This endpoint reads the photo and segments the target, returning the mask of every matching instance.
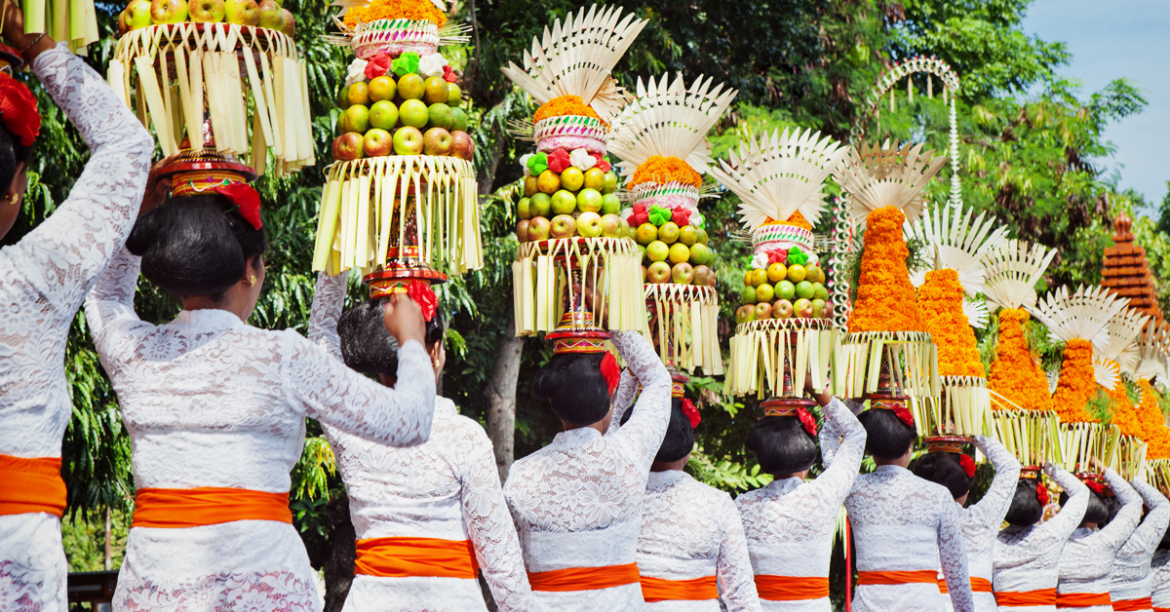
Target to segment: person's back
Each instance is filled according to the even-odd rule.
[[[1110,597],[1115,607],[1147,610],[1151,608],[1151,561],[1167,530],[1167,526],[1170,521],[1170,501],[1155,488],[1147,484],[1135,481],[1133,485],[1149,510],[1139,526],[1116,554],[1111,575]]]
[[[1092,500],[1083,524],[1072,533],[1061,554],[1057,595],[1057,608],[1076,608],[1085,612],[1111,612],[1113,608],[1110,596],[1111,573],[1116,553],[1137,528],[1142,509],[1141,498],[1126,481],[1110,469],[1105,469],[1103,477],[1116,494],[1122,507],[1112,521],[1102,528],[1096,526],[1108,517],[1103,505],[1100,518],[1089,516],[1094,510]]]

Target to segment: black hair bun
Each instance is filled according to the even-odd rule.
[[[862,412],[858,417],[867,432],[866,446],[865,450],[875,458],[885,460],[894,460],[903,457],[910,449],[917,437],[917,433],[915,428],[904,423],[892,410],[877,408],[872,408]]]
[[[1012,526],[1022,527],[1034,525],[1040,521],[1043,515],[1043,506],[1040,502],[1037,491],[1038,481],[1030,478],[1024,478],[1019,480],[1011,503],[1005,516],[1005,520]]]
[[[808,432],[797,416],[766,416],[759,420],[750,431],[745,442],[745,447],[755,455],[762,471],[769,474],[790,474],[808,470],[817,458],[817,445],[816,438]]]
[[[552,411],[562,420],[576,426],[587,426],[601,421],[610,410],[611,400],[607,383],[599,369],[604,353],[567,353],[554,355],[536,374],[532,383],[532,393],[536,398],[550,401]]]
[[[662,463],[669,463],[680,460],[692,452],[694,445],[694,430],[691,426],[689,419],[683,410],[681,398],[672,398],[671,414],[666,433],[655,460]],[[631,409],[627,414],[633,413]]]
[[[337,329],[343,362],[350,368],[363,374],[381,374],[396,377],[398,366],[398,341],[386,331],[383,319],[383,308],[380,301],[368,300],[360,303],[342,313],[338,320]]]
[[[1110,520],[1109,510],[1106,503],[1101,496],[1091,490],[1088,490],[1088,504],[1082,522],[1085,523],[1095,523],[1102,526]],[[1063,507],[1069,498],[1068,492],[1061,492],[1059,499],[1059,503]]]
[[[960,462],[963,455],[950,452],[930,452],[916,460],[912,470],[914,474],[924,479],[947,487],[951,494],[956,500],[969,493],[973,481],[973,477],[968,477]]]

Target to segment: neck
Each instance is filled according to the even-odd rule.
[[[794,478],[798,478],[802,480],[806,479],[808,475],[809,471],[808,469],[797,472],[778,474],[773,474],[773,481],[779,481]]]
[[[186,296],[183,300],[183,309],[188,311],[205,310],[220,310],[229,312],[235,315],[242,321],[246,322],[250,315],[245,309],[243,305],[237,301],[226,298],[218,301],[209,296]]]
[[[911,454],[908,452],[901,457],[893,459],[883,459],[874,457],[874,462],[876,466],[892,465],[904,468],[908,468],[911,458]]]
[[[682,471],[688,463],[690,456],[689,452],[686,456],[678,460],[671,462],[661,462],[656,460],[652,463],[651,472]]]

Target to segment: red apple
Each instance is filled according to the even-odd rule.
[[[788,319],[792,317],[794,311],[793,304],[789,301],[785,299],[781,299],[776,301],[773,305],[772,313],[772,317],[778,319]]]
[[[568,238],[573,236],[576,230],[576,222],[573,217],[567,214],[560,214],[551,219],[551,226],[550,237],[558,239]]]
[[[282,7],[281,11],[284,18],[284,25],[281,29],[282,33],[291,38],[295,37],[295,17],[289,10]]]
[[[713,286],[714,280],[714,275],[712,270],[707,266],[703,265],[699,265],[694,268],[695,275],[694,280],[694,284],[700,286]]]
[[[695,275],[693,267],[689,263],[681,262],[674,265],[672,269],[672,283],[686,285],[692,284]]]
[[[537,242],[549,239],[551,228],[551,223],[546,217],[538,216],[529,220],[528,231],[528,240],[532,242]]]
[[[225,8],[227,21],[234,24],[256,26],[259,22],[259,8],[256,0],[227,0]]]
[[[598,237],[603,234],[602,217],[595,212],[582,212],[576,220],[576,227],[578,234],[584,237]]]
[[[333,156],[336,161],[348,161],[362,158],[364,154],[364,140],[362,135],[354,132],[349,132],[335,139],[333,146]]]
[[[623,219],[615,214],[607,214],[601,217],[602,235],[605,237],[618,238],[623,236]]]
[[[451,155],[458,158],[470,161],[473,159],[474,149],[474,145],[469,135],[464,131],[455,130],[451,134],[452,141],[451,146]],[[526,193],[527,191],[527,181],[526,179]],[[535,183],[535,178],[532,182]]]
[[[796,316],[800,318],[813,318],[813,312],[811,300],[802,298],[796,301],[793,306]]]
[[[393,140],[394,150],[397,155],[418,155],[422,153],[424,148],[424,139],[422,133],[416,128],[407,126],[398,129],[393,136]]]
[[[265,28],[276,30],[282,30],[285,25],[285,17],[280,6],[273,0],[264,0],[258,4],[260,17],[259,26]]]
[[[188,17],[188,6],[186,0],[153,0],[151,4],[151,17],[154,24],[167,24],[178,23],[186,21]]]
[[[368,131],[363,138],[363,150],[366,157],[370,157],[389,156],[392,149],[392,138],[389,132],[385,130],[375,128]]]
[[[152,25],[152,16],[153,6],[151,0],[132,0],[127,6],[125,10],[126,14],[126,24],[129,30],[134,30]]]
[[[524,243],[529,240],[529,230],[530,220],[525,219],[518,222],[516,231],[519,242]]]
[[[756,320],[765,320],[771,318],[772,308],[772,304],[765,302],[759,302],[754,308],[754,312]]]
[[[735,320],[737,324],[749,322],[754,320],[755,310],[753,306],[745,305],[737,309],[735,315]]]
[[[423,136],[424,142],[424,152],[427,155],[440,156],[446,156],[450,155],[452,143],[452,136],[446,129],[439,127],[432,127],[425,132]]]
[[[650,265],[647,270],[646,279],[648,282],[657,284],[669,282],[672,271],[670,265],[663,261],[656,261]]]
[[[189,17],[192,22],[199,22],[218,23],[224,21],[226,14],[226,6],[224,0],[192,0],[188,3],[189,11]]]

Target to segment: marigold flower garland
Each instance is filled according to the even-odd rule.
[[[568,116],[587,116],[598,120],[604,125],[608,126],[607,122],[603,121],[591,107],[585,104],[580,96],[571,95],[554,98],[537,109],[533,117],[534,123],[551,117]]]
[[[1024,409],[1043,411],[1051,410],[1051,400],[1047,378],[1036,359],[1031,354],[1024,335],[1024,325],[1031,317],[1023,308],[1009,309],[1000,310],[996,356],[991,364],[988,379],[988,388]]]
[[[867,218],[857,300],[854,311],[849,318],[849,332],[913,331],[926,332],[926,326],[918,310],[914,286],[910,281],[906,261],[909,254],[903,235],[904,212],[896,207],[887,206],[870,211]]]
[[[693,186],[697,189],[702,186],[702,177],[683,160],[676,157],[667,157],[654,155],[648,158],[638,166],[631,181],[627,185],[627,189],[631,189],[636,185],[648,183],[664,184],[674,182]]]
[[[1109,399],[1112,416],[1110,422],[1118,426],[1123,435],[1139,437],[1144,440],[1144,429],[1136,408],[1132,403],[1127,395],[1124,380],[1119,379],[1113,390],[1101,388]],[[1116,372],[1120,373],[1120,366],[1114,361],[1109,361],[1107,365]]]
[[[768,217],[764,225],[782,225],[799,227],[810,231],[814,228],[799,211],[795,211],[786,221],[779,221],[770,217]]]
[[[1053,406],[1063,422],[1099,422],[1085,411],[1086,404],[1097,394],[1098,386],[1095,380],[1092,362],[1092,345],[1090,341],[1082,339],[1072,339],[1065,345],[1064,358],[1056,391],[1052,397]]]
[[[344,20],[346,26],[353,29],[360,23],[367,23],[380,20],[408,19],[418,21],[429,21],[442,28],[446,23],[447,19],[446,15],[429,0],[372,0],[368,5],[351,7],[346,13]]]
[[[938,348],[938,367],[940,376],[985,377],[985,371],[979,354],[973,329],[962,309],[963,291],[958,279],[958,273],[951,268],[927,272],[925,281],[918,291],[918,304],[921,315],[934,342]]]
[[[1147,453],[1147,459],[1161,459],[1170,458],[1170,433],[1165,424],[1165,417],[1161,411],[1158,402],[1158,395],[1148,379],[1143,379],[1138,382],[1141,397],[1140,402],[1136,409],[1137,416],[1142,428],[1141,438],[1148,444]]]

